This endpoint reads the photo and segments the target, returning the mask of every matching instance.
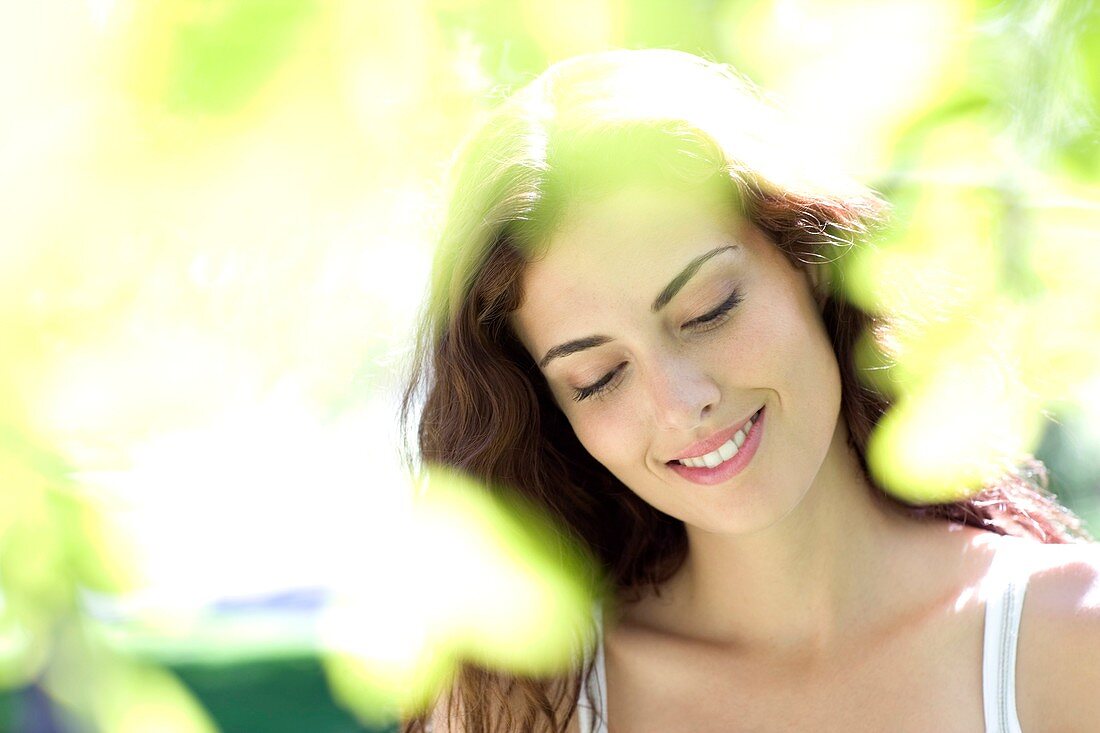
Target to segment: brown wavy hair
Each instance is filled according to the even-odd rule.
[[[537,256],[565,204],[639,179],[686,187],[717,183],[727,188],[742,215],[762,230],[791,261],[802,267],[834,267],[851,248],[866,245],[888,217],[884,199],[820,162],[753,86],[728,67],[673,50],[613,51],[579,57],[556,65],[500,105],[465,146],[454,168],[453,190],[436,258],[401,417],[404,427],[416,426],[412,466],[438,464],[462,471],[491,487],[505,487],[544,510],[591,553],[604,577],[594,579],[619,599],[634,598],[669,579],[687,556],[684,524],[646,504],[586,452],[555,403],[541,373],[509,327],[508,317],[522,302],[520,283],[526,261]],[[910,507],[888,493],[867,472],[866,450],[872,431],[891,403],[890,396],[863,377],[857,350],[876,347],[880,365],[890,363],[881,343],[891,324],[884,317],[865,312],[835,292],[824,293],[823,317],[843,378],[841,414],[848,426],[849,440],[878,496],[915,516],[953,521],[1003,534],[1025,535],[1050,544],[1084,537],[1079,520],[1048,493],[1046,471],[1040,462],[1028,456],[1002,477],[952,503]],[[466,733],[501,731],[565,731],[581,687],[592,673],[591,655],[570,675],[549,679],[525,678],[466,663],[460,667],[438,715]],[[428,712],[403,720],[403,733],[428,731]]]

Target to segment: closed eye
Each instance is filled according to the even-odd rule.
[[[718,327],[726,320],[726,316],[732,309],[743,301],[743,295],[739,289],[734,289],[732,293],[720,304],[712,310],[684,324],[683,328],[693,329],[697,332],[704,332]],[[621,379],[617,379],[625,367],[627,362],[623,362],[592,384],[574,389],[573,399],[578,402],[585,400],[591,397],[605,395],[617,386]]]
[[[717,326],[728,312],[743,301],[743,296],[740,290],[735,288],[728,298],[713,310],[684,324],[683,328],[691,328],[701,332]]]
[[[612,390],[618,384],[612,385],[611,383],[622,371],[626,365],[625,361],[610,372],[606,374],[593,384],[583,387],[574,390],[573,399],[579,402],[593,396],[604,394]]]

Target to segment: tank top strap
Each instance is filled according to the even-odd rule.
[[[607,733],[606,708],[606,691],[603,618],[601,605],[598,601],[593,607],[593,616],[597,633],[595,655],[593,662],[593,673],[591,677],[583,679],[578,700],[577,713],[580,733]],[[597,723],[593,728],[593,721]]]
[[[1016,707],[1016,664],[1018,635],[1023,602],[1031,570],[1028,560],[1027,541],[1007,540],[996,552],[986,580],[985,591],[986,598],[983,655],[983,702],[986,733],[1021,733]]]

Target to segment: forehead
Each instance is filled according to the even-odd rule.
[[[669,267],[682,268],[693,256],[719,245],[739,242],[740,220],[732,198],[704,189],[682,191],[641,187],[620,190],[598,199],[575,202],[565,209],[556,227],[544,241],[540,255],[524,269],[524,292],[531,296],[546,288],[579,290],[593,282],[602,290],[611,290],[620,285],[640,286],[651,277],[663,280],[660,287],[679,270],[670,272]]]
[[[603,326],[619,312],[647,313],[654,298],[693,258],[722,245],[741,244],[744,250],[743,224],[732,196],[709,188],[682,190],[639,187],[622,189],[597,199],[575,202],[565,208],[557,225],[544,242],[539,255],[525,268],[522,278],[524,300],[514,319],[521,337],[546,330],[556,324],[579,328]]]

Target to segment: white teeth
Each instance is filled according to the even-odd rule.
[[[733,437],[716,450],[701,456],[679,459],[679,463],[689,467],[700,468],[704,467],[712,468],[733,457],[744,443],[748,432],[754,423],[755,414],[742,428],[735,433]]]
[[[712,468],[727,460],[736,454],[738,447],[732,438],[716,450],[702,456],[692,458],[680,459],[681,464],[691,467],[701,468],[703,467]]]

